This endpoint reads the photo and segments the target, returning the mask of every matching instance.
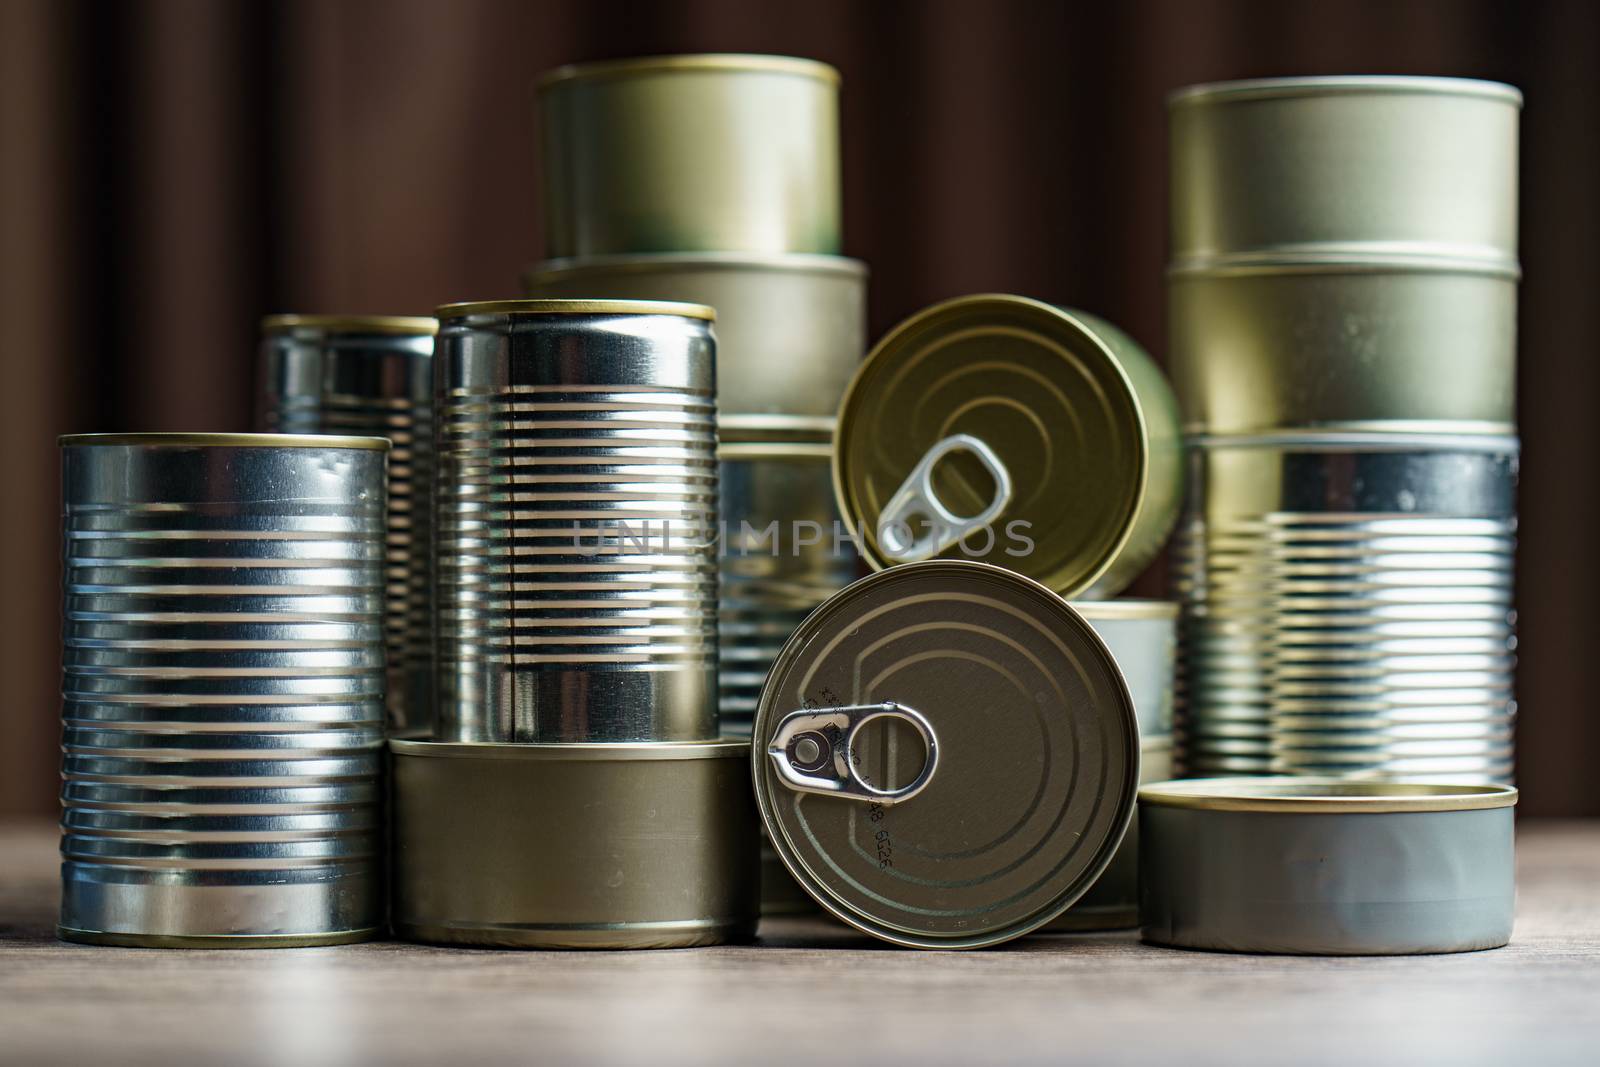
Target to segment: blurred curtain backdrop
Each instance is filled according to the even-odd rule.
[[[543,69],[574,60],[687,51],[763,51],[821,58],[843,70],[847,252],[871,263],[874,334],[926,303],[968,291],[1016,291],[1098,311],[1162,352],[1166,201],[1164,94],[1188,82],[1324,72],[1444,74],[1506,79],[1524,89],[1523,195],[1520,772],[1525,814],[1600,814],[1600,712],[1589,709],[1585,660],[1596,651],[1600,308],[1600,5],[1586,0],[1125,0],[1085,3],[1044,0],[685,0],[666,2],[451,0],[335,0],[284,2],[5,0],[0,5],[0,315],[6,340],[0,389],[4,491],[0,734],[0,814],[54,812],[58,762],[59,496],[55,436],[63,431],[248,429],[256,320],[286,310],[424,313],[445,300],[516,295],[519,269],[542,254],[532,83]],[[1141,581],[1140,592],[1160,594],[1160,570]]]

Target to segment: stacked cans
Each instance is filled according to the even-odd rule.
[[[400,934],[427,941],[533,947],[645,947],[712,943],[752,932],[755,915],[755,833],[744,766],[749,744],[719,739],[716,693],[717,491],[714,312],[704,306],[659,302],[527,300],[450,305],[440,309],[435,381],[437,728],[434,740],[395,740],[393,921]]]
[[[388,669],[387,700],[391,730],[401,734],[426,734],[432,730],[431,539],[430,499],[432,478],[432,357],[436,322],[430,318],[373,316],[278,315],[263,320],[257,396],[257,423],[263,431],[296,434],[353,434],[379,436],[389,439],[385,628]]]
[[[1512,775],[1514,628],[1512,581],[1518,451],[1514,413],[1518,92],[1504,85],[1447,79],[1360,77],[1247,82],[1191,88],[1172,100],[1173,256],[1169,289],[1172,362],[1189,438],[1190,488],[1177,557],[1177,585],[1183,600],[1181,763],[1190,774],[1298,774],[1502,782]]]
[[[855,576],[856,558],[848,539],[838,537],[827,459],[837,405],[866,344],[866,268],[841,256],[838,75],[833,68],[814,61],[772,56],[690,55],[587,64],[555,70],[540,83],[548,259],[527,271],[524,289],[534,297],[691,301],[716,307],[722,477],[721,526],[721,708],[727,732],[748,735],[761,683],[783,642],[809,611]]]
[[[379,774],[384,727],[384,441],[375,438],[150,434],[63,438],[64,519],[62,937],[111,944],[245,947],[339,943],[374,936],[384,922]]]

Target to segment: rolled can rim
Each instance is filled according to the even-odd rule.
[[[1230,777],[1177,780],[1140,786],[1138,799],[1140,804],[1210,811],[1278,813],[1330,814],[1418,813],[1514,807],[1519,793],[1513,786],[1489,784],[1455,784],[1404,780],[1356,780],[1333,777],[1284,777]]]
[[[1180,611],[1179,601],[1148,598],[1115,598],[1104,600],[1071,600],[1068,604],[1085,618],[1091,620],[1155,619],[1162,620],[1176,620]]]
[[[1520,437],[1514,432],[1505,432],[1496,424],[1452,424],[1448,431],[1385,429],[1361,430],[1350,429],[1324,430],[1319,429],[1285,430],[1245,434],[1191,434],[1185,438],[1185,447],[1209,451],[1228,449],[1279,449],[1291,451],[1354,451],[1399,453],[1419,451],[1463,451],[1514,455],[1520,453]],[[1482,432],[1472,432],[1460,428],[1467,425],[1484,426]],[[1440,424],[1420,423],[1423,427]]]
[[[312,434],[212,432],[133,432],[64,434],[57,439],[59,447],[116,446],[160,447],[309,448],[387,451],[392,447],[391,440],[383,437]]]
[[[1514,86],[1494,80],[1436,76],[1388,75],[1330,75],[1235,80],[1201,83],[1180,88],[1167,95],[1167,104],[1170,109],[1209,101],[1317,96],[1345,93],[1400,93],[1459,96],[1476,96],[1499,100],[1521,107],[1524,95]]]
[[[259,324],[262,334],[277,334],[301,329],[338,334],[391,334],[400,335],[423,334],[432,335],[437,333],[438,321],[431,317],[381,315],[318,314],[285,313],[264,316]]]
[[[707,305],[672,301],[577,299],[533,299],[523,298],[447,303],[437,307],[436,316],[441,321],[479,315],[531,315],[603,314],[618,315],[667,315],[716,322],[716,311]]]
[[[594,61],[561,65],[541,75],[536,84],[537,92],[542,93],[568,83],[646,74],[713,71],[790,74],[838,85],[842,81],[839,71],[829,64],[809,58],[778,55],[735,53],[689,53]]]
[[[1277,275],[1336,274],[1458,274],[1479,275],[1515,281],[1522,277],[1518,259],[1490,249],[1477,254],[1452,245],[1431,249],[1425,245],[1377,248],[1370,245],[1355,245],[1287,246],[1267,251],[1203,254],[1177,257],[1167,268],[1168,279]]]
[[[541,743],[474,742],[392,739],[388,744],[395,756],[493,760],[607,762],[661,761],[718,758],[748,758],[751,745],[750,739],[723,737],[707,741]]]
[[[609,273],[714,271],[763,272],[801,274],[813,273],[865,278],[869,273],[868,265],[861,260],[843,256],[819,253],[696,252],[609,254],[555,258],[534,263],[523,272],[527,283]]]

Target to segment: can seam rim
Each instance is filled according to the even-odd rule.
[[[804,274],[810,273],[865,278],[869,275],[868,265],[860,259],[822,253],[687,252],[683,253],[648,253],[558,257],[537,262],[524,271],[524,282],[530,284],[611,272],[622,273],[677,273],[695,270]]]
[[[716,322],[716,311],[707,305],[672,301],[578,299],[499,299],[495,300],[457,302],[440,305],[435,311],[440,322],[480,315],[520,316],[525,315],[651,315],[672,316]]]
[[[1219,99],[1225,101],[1251,99],[1296,97],[1368,92],[1401,93],[1492,98],[1522,107],[1523,95],[1514,85],[1489,79],[1385,74],[1350,74],[1340,75],[1247,79],[1201,83],[1180,88],[1167,95],[1167,107],[1173,108]]]
[[[1199,433],[1185,436],[1185,448],[1212,451],[1231,449],[1279,449],[1287,451],[1360,451],[1383,452],[1436,451],[1465,451],[1495,454],[1519,454],[1521,449],[1520,436],[1514,432],[1506,433],[1426,432],[1394,429],[1390,430],[1282,431],[1254,434],[1217,434]]]
[[[750,53],[682,53],[566,64],[545,72],[535,83],[536,91],[541,94],[561,85],[594,80],[621,78],[643,74],[687,73],[713,71],[789,74],[836,85],[841,83],[841,73],[828,63],[805,57]]]
[[[162,447],[307,448],[345,449],[389,451],[393,444],[388,438],[367,436],[309,434],[209,432],[113,432],[69,434],[57,437],[59,447],[117,446]]]
[[[1234,777],[1177,780],[1140,786],[1137,801],[1153,806],[1225,812],[1328,814],[1368,814],[1415,813],[1493,809],[1515,807],[1519,791],[1512,786],[1483,784],[1444,784],[1403,780],[1367,780],[1321,777]],[[1311,791],[1319,788],[1379,791],[1346,795],[1325,795]]]
[[[726,737],[707,741],[578,742],[560,743],[473,742],[391,739],[388,746],[395,755],[437,758],[543,761],[555,760],[600,761],[684,760],[702,758],[744,758],[750,749],[749,739]]]
[[[268,315],[260,320],[261,333],[272,335],[301,330],[338,334],[354,334],[369,333],[403,335],[417,334],[436,335],[438,327],[437,319],[430,317],[411,316],[289,313]]]

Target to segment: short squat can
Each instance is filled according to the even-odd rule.
[[[688,304],[609,301],[505,301],[441,307],[436,363],[436,612],[439,739],[531,743],[697,741],[716,738],[717,481],[713,311]]]
[[[432,359],[436,321],[430,318],[378,316],[276,315],[263,320],[257,395],[257,426],[264,431],[299,434],[354,434],[386,437],[391,443],[388,466],[386,649],[389,667],[387,699],[391,729],[403,733],[426,733],[432,729],[431,549],[432,415]]]
[[[373,937],[383,923],[380,772],[384,731],[384,456],[389,443],[377,438],[209,434],[130,434],[63,437],[63,803],[61,936],[70,940],[144,946],[265,947],[339,943]]]

